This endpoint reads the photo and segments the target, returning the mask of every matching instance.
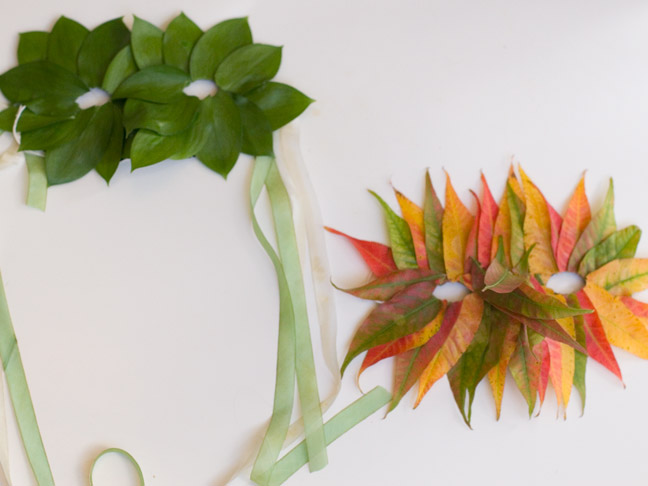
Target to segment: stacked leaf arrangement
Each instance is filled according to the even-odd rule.
[[[586,357],[592,357],[622,380],[611,344],[648,359],[648,305],[633,298],[632,294],[648,288],[648,259],[634,258],[641,232],[635,225],[617,230],[614,213],[614,198],[612,180],[602,207],[592,215],[582,179],[571,197],[563,218],[548,202],[521,168],[519,179],[511,169],[498,206],[482,174],[482,200],[473,192],[477,213],[473,215],[459,199],[447,176],[444,208],[440,203],[428,175],[423,209],[396,190],[402,217],[398,216],[378,195],[374,194],[384,209],[391,246],[357,239],[329,229],[348,238],[368,264],[375,278],[369,283],[345,292],[379,302],[355,333],[342,367],[342,373],[353,359],[367,351],[358,374],[385,358],[394,357],[394,386],[390,412],[418,381],[417,406],[433,384],[446,374],[456,402],[466,423],[470,425],[472,404],[477,386],[486,376],[493,392],[499,419],[507,368],[528,404],[529,416],[544,399],[549,381],[554,386],[559,408],[567,408],[573,386],[578,390],[584,408]],[[586,281],[583,289],[567,295],[556,294],[545,285],[552,275],[565,271],[578,273]],[[463,283],[470,291],[462,301],[443,302],[432,295],[437,286],[449,281]]]
[[[183,13],[169,23],[165,31],[137,17],[130,31],[121,19],[111,20],[91,30],[69,18],[61,17],[49,32],[27,32],[20,35],[18,47],[18,66],[0,75],[0,89],[11,105],[0,113],[0,130],[20,132],[20,151],[43,151],[47,184],[51,186],[76,180],[94,169],[109,182],[121,160],[130,157],[133,170],[169,159],[197,158],[209,168],[224,176],[231,171],[241,152],[256,156],[273,154],[272,132],[302,113],[312,100],[294,88],[271,80],[279,70],[282,51],[280,47],[255,43],[246,18],[226,20],[204,32]],[[82,109],[76,100],[95,88],[103,89],[108,100],[105,104]],[[186,93],[185,88],[198,79],[213,83],[213,94],[201,99]]]

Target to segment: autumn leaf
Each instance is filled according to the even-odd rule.
[[[501,350],[501,354],[499,360],[493,368],[488,373],[488,378],[494,398],[496,406],[496,418],[499,420],[501,412],[501,406],[506,377],[506,371],[508,368],[510,359],[516,348],[519,333],[522,326],[515,321],[509,318]]]
[[[408,269],[394,272],[378,278],[363,286],[351,289],[342,289],[336,286],[337,289],[363,299],[382,301],[386,301],[390,299],[399,292],[416,283],[428,281],[437,281],[445,276],[442,274],[434,273],[430,270],[420,269]]]
[[[614,260],[605,265],[587,276],[587,282],[589,282],[603,288],[611,294],[619,296],[628,296],[648,288],[648,259],[638,259],[630,258],[624,259]]]
[[[496,220],[498,216],[498,206],[493,197],[487,182],[482,172],[481,177],[483,194],[482,195],[481,213],[479,219],[479,224],[477,248],[478,248],[477,259],[484,268],[491,262],[491,248],[493,244],[493,237]]]
[[[585,191],[584,174],[572,196],[569,202],[563,223],[561,228],[556,251],[556,261],[559,271],[566,271],[569,259],[577,240],[583,232],[590,221],[591,217],[589,203]]]
[[[610,343],[642,358],[648,359],[648,330],[637,316],[628,309],[619,298],[589,280],[583,290],[595,308],[603,326],[606,335]]]
[[[602,207],[594,216],[587,225],[577,241],[569,258],[567,266],[567,271],[576,272],[581,261],[584,256],[589,250],[616,230],[616,222],[614,214],[614,192],[612,179],[610,182],[608,191]]]
[[[507,185],[507,197],[510,216],[511,231],[510,242],[510,258],[513,265],[517,265],[524,254],[525,250],[524,231],[523,226],[525,218],[525,206],[523,200],[516,193],[510,181]]]
[[[428,264],[431,270],[439,272],[445,272],[445,268],[443,252],[443,247],[442,226],[444,210],[433,187],[429,174],[426,174],[426,183],[424,207],[423,212],[425,241]]]
[[[448,371],[448,378],[457,405],[467,425],[470,426],[472,405],[477,385],[492,368],[499,362],[510,321],[506,316],[487,304],[484,307],[480,325],[470,344],[457,363]]]
[[[491,261],[495,258],[496,253],[498,249],[498,242],[500,238],[503,243],[503,249],[505,257],[505,263],[512,265],[510,254],[511,234],[511,216],[508,201],[508,180],[503,194],[500,200],[499,209],[494,225],[491,246]],[[512,167],[508,177],[512,178]]]
[[[587,360],[587,355],[575,350],[574,359],[574,372],[573,383],[579,393],[581,400],[581,414],[584,413],[586,398],[586,388],[585,379]],[[576,341],[583,347],[587,347],[587,341],[585,327],[584,316],[576,316],[573,318],[574,324],[574,333]],[[570,294],[567,298],[567,303],[571,306],[580,306],[578,298],[575,294]]]
[[[623,382],[621,372],[597,312],[594,312],[583,316],[583,323],[586,340],[586,344],[588,355],[600,363],[617,376]],[[590,309],[594,309],[593,304],[583,290],[581,290],[575,294],[581,307]]]
[[[429,363],[423,372],[420,379],[418,395],[414,406],[417,407],[423,397],[437,380],[444,376],[456,363],[470,344],[479,326],[484,306],[483,300],[475,294],[469,294],[463,299],[460,312],[454,324],[447,337],[434,357]]]
[[[446,201],[445,210],[443,215],[442,228],[444,260],[446,269],[447,278],[452,281],[458,280],[464,274],[464,259],[466,252],[467,239],[471,229],[474,218],[458,197],[450,181],[450,177],[446,174]]]
[[[383,344],[370,349],[364,359],[358,374],[358,381],[360,376],[368,367],[372,366],[382,360],[402,353],[409,350],[423,345],[439,330],[445,313],[445,303],[442,303],[442,307],[434,319],[419,331],[389,343]]]
[[[356,332],[352,340],[341,370],[342,375],[351,361],[359,354],[373,347],[390,342],[418,331],[430,322],[437,314],[441,308],[441,301],[431,296],[436,286],[434,282],[424,281],[411,286],[388,301],[378,305],[368,316]]]
[[[479,226],[479,222],[481,214],[481,205],[478,197],[475,192],[471,190],[471,194],[475,200],[476,212],[467,240],[465,254],[465,260],[464,269],[465,273],[469,273],[469,266],[472,259],[477,259],[477,243]]]
[[[519,333],[517,345],[509,363],[509,368],[517,386],[527,402],[528,406],[529,417],[531,417],[535,408],[537,397],[540,374],[541,362],[539,358],[541,354],[540,344],[542,340],[541,336],[529,330],[524,329]]]
[[[373,191],[369,191],[378,201],[384,210],[385,218],[388,230],[393,257],[396,265],[399,269],[418,268],[418,265],[414,245],[408,224],[391,209],[384,200]]]
[[[552,365],[549,347],[549,339],[544,339],[538,347],[540,355],[536,357],[540,360],[540,370],[538,380],[538,394],[540,402],[540,407],[542,407],[546,396],[546,392],[548,385],[551,365]]]
[[[428,263],[425,243],[423,210],[415,204],[400,192],[395,189],[395,194],[400,207],[403,217],[409,228],[411,235],[418,267],[424,269],[429,268]]]
[[[641,236],[641,231],[638,227],[633,225],[613,233],[589,250],[584,256],[579,266],[578,273],[581,275],[587,275],[597,269],[614,260],[621,259],[634,258],[638,243]]]
[[[379,277],[387,275],[398,270],[394,261],[391,248],[385,245],[378,243],[354,238],[329,227],[325,227],[326,230],[334,234],[342,236],[352,243],[369,267],[373,274]]]
[[[395,379],[393,397],[388,412],[392,411],[396,407],[403,397],[414,385],[419,379],[429,364],[437,354],[441,347],[445,343],[459,316],[464,303],[464,301],[448,303],[439,331],[435,334],[421,347],[410,350],[405,353],[398,355],[395,360]]]
[[[545,282],[550,276],[557,272],[557,268],[553,254],[552,241],[551,220],[547,203],[542,194],[520,167],[520,173],[525,196],[526,212],[524,220],[524,242],[526,249],[535,244],[534,251],[530,253],[529,262],[530,272],[541,276]]]

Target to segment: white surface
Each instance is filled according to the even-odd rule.
[[[64,486],[85,486],[88,461],[102,448],[119,445],[139,459],[150,486],[216,486],[238,460],[240,451],[271,410],[275,353],[277,300],[273,268],[252,235],[246,196],[251,162],[243,157],[226,182],[194,161],[170,162],[129,174],[128,163],[121,166],[109,190],[96,175],[50,191],[46,215],[24,207],[25,169],[13,167],[0,174],[0,264],[37,412],[57,483]],[[595,208],[602,201],[608,176],[615,176],[618,223],[648,227],[645,167],[648,155],[648,4],[641,1],[355,1],[302,2],[295,0],[245,2],[185,0],[181,8],[204,28],[235,15],[248,15],[257,41],[285,45],[280,77],[318,100],[301,119],[303,150],[328,225],[364,238],[386,241],[380,210],[364,189],[374,189],[391,201],[389,181],[417,201],[422,194],[424,169],[428,167],[442,195],[444,166],[466,202],[469,188],[478,189],[479,169],[484,170],[498,199],[512,154],[560,211],[584,169],[588,169],[588,191]],[[581,419],[576,395],[570,405],[568,421],[557,420],[551,392],[540,417],[529,422],[522,397],[508,382],[500,423],[495,421],[493,402],[486,385],[477,390],[472,432],[463,425],[445,381],[436,385],[416,411],[410,410],[411,396],[384,422],[379,413],[329,448],[330,467],[314,475],[302,471],[287,484],[316,485],[381,485],[644,484],[648,468],[643,447],[648,426],[648,363],[617,350],[627,390],[597,363],[587,367],[588,405]],[[104,2],[24,0],[7,4],[0,20],[0,69],[14,65],[17,33],[49,27],[61,13],[91,25],[131,12],[161,25],[178,13],[178,2],[137,0]],[[328,238],[335,282],[344,286],[361,283],[369,274],[347,243],[335,237]],[[339,293],[340,353],[370,305]],[[20,448],[12,447],[15,486],[33,485]],[[367,372],[362,387],[391,384],[388,364]],[[358,361],[348,370],[338,407],[358,397],[353,378]],[[97,486],[128,485],[107,474]],[[643,241],[638,253],[648,256],[648,245]]]

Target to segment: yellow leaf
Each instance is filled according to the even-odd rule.
[[[587,280],[606,290],[613,295],[624,296],[628,296],[648,288],[648,259],[627,258],[614,260],[587,275]]]
[[[417,263],[420,268],[428,268],[428,263],[425,242],[423,213],[422,209],[397,190],[394,190],[404,219],[408,225],[412,236]]]
[[[446,174],[445,209],[442,223],[443,245],[444,257],[446,269],[446,274],[449,280],[456,281],[463,275],[467,242],[468,237],[473,223],[473,216],[468,210],[458,197],[450,181],[450,177]]]
[[[520,173],[525,196],[526,212],[524,223],[524,242],[527,249],[536,244],[529,257],[529,267],[531,275],[539,274],[546,283],[550,276],[557,272],[557,268],[553,253],[551,235],[551,222],[547,205],[545,198],[520,167]]]
[[[422,373],[419,384],[419,390],[415,408],[423,397],[436,381],[442,377],[453,367],[470,344],[480,324],[484,305],[483,300],[477,294],[471,293],[464,298],[456,321],[442,346]]]
[[[498,421],[500,416],[503,393],[508,365],[517,343],[521,326],[517,323],[511,323],[507,328],[502,347],[500,359],[496,365],[488,373],[488,379],[494,396],[496,407],[496,414]]]
[[[639,318],[632,313],[623,303],[620,298],[613,295],[591,281],[588,281],[584,289],[587,296],[592,303],[600,319],[609,342],[644,359],[648,359],[648,330]]]

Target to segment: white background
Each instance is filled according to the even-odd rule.
[[[608,177],[615,176],[618,224],[648,227],[645,166],[648,159],[648,6],[644,1],[348,1],[226,1],[114,0],[110,2],[22,0],[6,4],[0,23],[0,69],[14,66],[17,35],[20,31],[49,29],[60,13],[92,26],[130,12],[163,26],[182,9],[204,29],[228,17],[248,15],[256,40],[285,46],[280,77],[318,100],[300,119],[303,152],[327,224],[365,239],[387,241],[380,209],[365,189],[372,188],[392,202],[390,182],[420,202],[426,167],[443,195],[443,167],[448,170],[461,197],[469,203],[468,189],[478,189],[479,169],[485,172],[498,199],[513,155],[561,212],[583,169],[594,210],[601,203]],[[24,207],[26,172],[23,166],[0,172],[0,265],[43,436],[58,485],[85,486],[88,463],[101,449],[115,445],[131,451],[141,463],[149,486],[217,486],[227,475],[271,409],[275,355],[277,300],[273,267],[252,235],[247,198],[251,161],[243,156],[226,182],[194,161],[168,162],[130,174],[128,163],[123,163],[108,189],[96,174],[51,190],[46,214]],[[525,403],[509,379],[500,422],[496,422],[490,390],[483,384],[477,391],[472,432],[463,424],[444,379],[435,386],[415,412],[411,395],[384,421],[380,412],[329,447],[330,466],[315,475],[302,471],[286,483],[304,485],[379,485],[646,484],[645,436],[648,431],[648,363],[617,350],[627,389],[598,364],[590,362],[587,373],[588,399],[584,417],[575,393],[565,421],[556,418],[554,395],[550,390],[541,416],[528,421]],[[345,241],[327,236],[335,283],[345,286],[362,284],[370,274]],[[339,350],[342,355],[354,330],[371,305],[338,293]],[[96,486],[134,485],[120,460],[107,460],[100,468]],[[16,434],[12,422],[12,471],[15,486],[33,485]],[[366,372],[362,387],[391,386],[390,364]],[[337,405],[342,406],[360,396],[353,379],[359,360],[350,369]],[[648,256],[648,245],[641,243],[638,253]]]

